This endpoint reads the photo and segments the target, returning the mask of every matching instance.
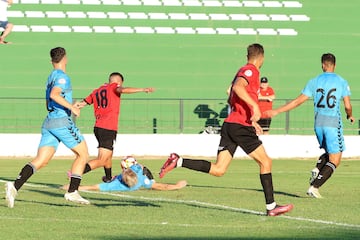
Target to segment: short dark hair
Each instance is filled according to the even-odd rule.
[[[50,52],[51,61],[54,63],[59,63],[63,58],[66,54],[66,50],[64,48],[60,47],[56,47],[56,48],[51,49]]]
[[[264,50],[263,46],[257,43],[256,43],[249,45],[247,48],[247,55],[248,59],[250,59],[256,57],[260,55],[264,55]]]
[[[110,74],[109,77],[109,82],[110,80],[113,76],[119,76],[122,80],[122,82],[124,82],[124,78],[122,74],[118,72],[114,72]]]
[[[326,53],[322,55],[321,60],[322,63],[330,63],[334,65],[336,64],[336,58],[334,54],[330,53]]]
[[[268,83],[268,81],[267,77],[261,77],[260,82],[263,83]]]

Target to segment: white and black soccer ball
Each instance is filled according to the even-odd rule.
[[[132,166],[139,163],[137,161],[133,156],[127,156],[123,158],[121,162],[121,165],[122,169],[126,169],[131,167]]]

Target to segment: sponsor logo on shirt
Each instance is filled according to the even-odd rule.
[[[65,84],[66,83],[66,79],[62,78],[58,80],[58,83],[61,84]]]
[[[253,73],[251,70],[246,70],[244,73],[245,76],[250,77],[254,74]]]

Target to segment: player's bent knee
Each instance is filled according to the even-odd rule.
[[[217,177],[221,177],[225,174],[225,170],[221,169],[212,168],[210,171],[210,174]]]

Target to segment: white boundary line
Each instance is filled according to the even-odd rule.
[[[83,191],[84,192],[94,194],[99,194],[113,196],[130,199],[136,199],[152,201],[163,202],[183,203],[193,205],[210,207],[227,210],[231,210],[237,212],[248,213],[258,215],[264,215],[266,213],[247,209],[239,208],[218,204],[203,202],[195,200],[180,200],[161,198],[154,198],[139,196],[134,196],[123,194],[105,192]],[[286,219],[302,221],[331,225],[349,227],[356,228],[360,228],[360,225],[352,224],[342,223],[331,221],[322,220],[299,217],[287,216],[283,215],[278,216]]]
[[[180,200],[164,198],[156,198],[140,196],[133,196],[125,194],[117,193],[104,192],[88,191],[81,191],[88,193],[93,194],[113,196],[123,198],[130,199],[143,200],[159,202],[182,203],[191,205],[211,207],[215,209],[219,209],[230,210],[232,211],[246,213],[265,216],[264,212],[255,211],[253,210],[234,207],[218,204],[216,204],[194,200]],[[317,219],[313,219],[301,217],[288,216],[284,215],[281,215],[276,217],[285,218],[291,220],[301,221],[308,222],[324,224],[352,228],[360,228],[360,225],[354,224],[343,223],[331,221]],[[40,184],[25,183],[24,185],[36,188],[47,188],[48,186]],[[0,182],[7,182],[5,181],[0,179]]]

